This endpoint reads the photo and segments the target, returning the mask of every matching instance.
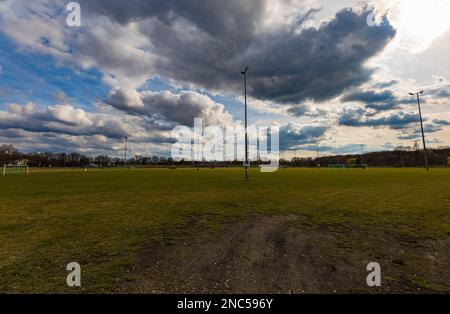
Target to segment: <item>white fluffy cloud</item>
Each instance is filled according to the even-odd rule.
[[[99,114],[88,113],[82,109],[75,108],[71,105],[59,105],[49,106],[44,110],[39,110],[36,105],[32,103],[24,105],[12,104],[8,106],[7,111],[0,111],[0,129],[20,129],[32,132],[46,132],[61,133],[75,135],[101,135],[113,138],[120,138],[129,134],[127,127],[123,121],[116,117]]]
[[[103,152],[115,155],[123,148],[121,143],[124,136],[130,137],[130,144],[136,152],[142,153],[167,151],[175,140],[169,130],[162,130],[148,123],[142,117],[125,115],[117,111],[103,112],[88,112],[69,104],[47,106],[43,110],[31,102],[25,105],[9,104],[6,110],[0,112],[0,141],[5,142],[12,141],[21,148],[27,150],[47,150],[77,151],[93,153]]]

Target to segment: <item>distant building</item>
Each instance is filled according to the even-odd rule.
[[[19,159],[21,160],[17,160],[14,162],[14,166],[24,166],[29,165],[27,164],[31,161],[27,159]]]

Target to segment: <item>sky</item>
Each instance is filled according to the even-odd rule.
[[[423,90],[422,109],[427,144],[431,147],[450,146],[450,18],[450,0],[381,0],[377,1],[283,0],[80,0],[81,26],[72,28],[67,22],[67,0],[0,0],[0,144],[12,144],[24,152],[77,152],[89,155],[107,154],[121,157],[124,137],[128,137],[132,155],[168,155],[177,137],[172,131],[177,126],[193,126],[195,118],[203,118],[205,126],[242,125],[244,113],[242,69],[248,65],[248,113],[250,125],[277,125],[280,129],[280,146],[283,158],[316,156],[317,142],[322,155],[359,153],[363,143],[366,151],[391,150],[399,146],[412,146],[421,139],[417,102],[409,93]]]

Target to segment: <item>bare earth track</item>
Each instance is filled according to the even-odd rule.
[[[375,235],[342,228],[338,229],[327,226],[311,229],[301,225],[299,216],[253,216],[245,220],[226,225],[219,234],[206,232],[191,232],[181,241],[167,245],[151,245],[142,252],[141,262],[133,279],[121,283],[115,288],[121,292],[144,293],[324,293],[405,292],[412,293],[449,292],[450,286],[449,261],[450,239],[438,241],[403,239],[381,232]],[[366,285],[367,265],[371,261],[380,263],[382,270],[382,286],[378,288],[370,288]]]

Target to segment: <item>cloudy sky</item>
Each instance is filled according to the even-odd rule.
[[[416,100],[407,93],[423,90],[423,111],[427,141],[431,148],[450,144],[450,9],[450,0],[382,0],[378,1],[278,0],[81,0],[81,27],[69,27],[66,22],[68,1],[48,0],[0,0],[0,143],[10,143],[25,151],[74,151],[92,155],[106,153],[113,156],[120,155],[123,136],[129,137],[133,154],[168,154],[175,139],[171,130],[178,125],[192,126],[195,117],[202,117],[207,125],[225,126],[242,124],[243,108],[242,67],[248,66],[249,124],[279,126],[281,147],[285,156],[313,156],[318,141],[324,154],[357,153],[361,143],[370,151],[392,149],[400,145],[411,146],[421,138]]]

